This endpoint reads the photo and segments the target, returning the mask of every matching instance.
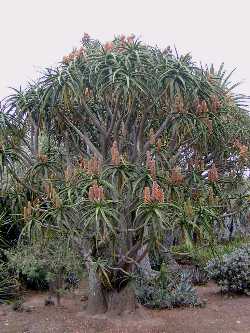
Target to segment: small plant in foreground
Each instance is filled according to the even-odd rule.
[[[208,262],[208,264],[206,268],[211,279],[215,280],[217,284],[221,287],[222,292],[231,293],[229,292],[238,293],[242,293],[249,294],[250,290],[250,245],[245,245],[229,254],[225,254],[222,258],[217,258]]]
[[[166,266],[162,263],[160,274],[156,277],[150,280],[145,279],[140,276],[137,281],[136,286],[136,290],[138,299],[141,304],[147,307],[151,308],[155,308],[162,309],[166,308],[170,309],[175,307],[192,306],[197,306],[201,304],[198,298],[197,294],[190,281],[189,275],[183,272],[175,273],[169,273],[166,268]]]

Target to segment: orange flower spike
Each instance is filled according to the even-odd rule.
[[[155,160],[152,159],[150,162],[149,168],[151,177],[154,179],[156,178],[156,164]]]
[[[131,35],[127,37],[127,41],[128,43],[132,43],[134,41],[135,37],[134,33],[133,35],[132,33]]]
[[[146,159],[146,166],[149,168],[151,160],[151,155],[150,151],[147,151],[146,154],[147,158]]]
[[[160,190],[160,193],[159,202],[162,203],[164,202],[164,194],[163,190]]]
[[[104,50],[107,52],[109,52],[113,50],[114,46],[112,42],[108,42],[104,44]]]
[[[202,106],[199,100],[197,103],[196,110],[197,114],[201,114],[202,112]]]
[[[152,190],[152,192],[151,197],[153,201],[157,201],[158,196],[159,186],[157,182],[155,181],[153,181]]]
[[[170,180],[171,178],[172,183],[177,184],[179,184],[183,182],[184,177],[181,173],[180,168],[176,167],[178,168],[175,168],[172,170]]]
[[[92,162],[93,160],[92,164],[93,162],[93,170],[92,170],[94,174],[96,174],[98,169],[98,161],[96,157],[97,156],[93,157]]]
[[[69,62],[69,57],[68,56],[64,56],[62,60],[62,61],[64,64],[68,64]]]
[[[240,148],[241,145],[239,140],[237,138],[234,142],[233,147],[238,148]]]
[[[215,112],[213,113],[217,112],[221,105],[221,104],[218,97],[215,95],[213,97],[212,95],[211,102],[212,108],[212,112]]]
[[[208,172],[208,180],[212,182],[214,182],[218,181],[219,177],[217,168],[216,168],[215,164],[213,164],[211,169]]]
[[[88,197],[90,201],[93,201],[94,199],[94,190],[92,186],[89,188]]]
[[[239,147],[240,152],[240,156],[244,158],[247,157],[248,153],[248,147],[245,145],[241,145],[240,149]]]
[[[145,187],[144,190],[144,203],[146,203],[146,204],[151,202],[150,189],[149,187]]]
[[[202,112],[205,113],[209,112],[208,111],[208,109],[207,104],[205,100],[204,99],[201,103]]]
[[[161,139],[158,139],[157,142],[157,151],[160,152],[162,145]]]
[[[100,191],[100,200],[104,200],[105,196],[104,198],[104,190],[102,186],[99,187]]]
[[[156,141],[154,131],[151,127],[149,134],[149,140],[151,145],[154,145]]]

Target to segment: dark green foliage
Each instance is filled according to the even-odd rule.
[[[200,304],[197,294],[190,281],[189,274],[183,272],[177,273],[173,273],[167,272],[164,264],[162,264],[160,274],[156,278],[149,280],[142,277],[138,277],[136,285],[136,291],[139,302],[143,305],[150,308],[156,308],[160,309],[187,306],[196,306]]]
[[[211,67],[202,68],[193,61],[190,55],[180,55],[145,44],[133,36],[115,38],[112,42],[104,45],[85,36],[79,49],[66,56],[60,64],[43,72],[39,79],[6,99],[0,113],[0,182],[2,201],[11,203],[3,218],[20,227],[19,239],[26,247],[21,256],[11,253],[10,258],[11,265],[21,274],[32,279],[39,279],[44,271],[46,281],[61,281],[72,269],[72,257],[68,251],[76,248],[81,260],[90,267],[97,266],[98,278],[102,288],[120,290],[122,282],[125,286],[134,270],[149,251],[162,249],[166,232],[178,233],[177,242],[191,246],[208,242],[215,237],[215,224],[229,214],[238,215],[248,203],[245,194],[237,198],[229,191],[242,181],[249,164],[249,114],[240,106],[245,99],[235,94],[222,66],[218,71]],[[148,283],[139,283],[142,289],[138,296],[142,303],[157,307],[170,307],[196,303],[196,297],[186,275],[182,274],[174,282],[161,270],[160,277]],[[155,269],[161,265],[161,261],[155,261]],[[62,234],[63,238],[58,244],[58,234]],[[233,200],[234,206],[227,205]]]
[[[18,289],[17,281],[16,281],[15,277],[9,269],[6,263],[0,261],[0,304],[15,297],[17,295]]]
[[[243,293],[248,294],[250,291],[250,245],[245,245],[229,254],[225,254],[222,258],[217,258],[208,262],[207,269],[210,278],[215,280],[220,287],[223,292]]]
[[[80,264],[77,257],[73,252],[72,248],[68,248],[64,240],[53,239],[53,240],[46,243],[37,242],[33,244],[24,245],[20,245],[15,249],[6,253],[9,261],[9,267],[16,272],[19,277],[19,280],[27,287],[33,289],[48,289],[50,282],[54,282],[59,273],[65,281],[67,287],[69,290],[72,284],[76,285],[78,275],[81,271]],[[74,278],[74,282],[70,281]],[[77,272],[74,274],[71,272]]]

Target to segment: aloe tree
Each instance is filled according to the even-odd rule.
[[[26,147],[32,162],[21,176],[30,192],[21,213],[22,235],[42,237],[47,233],[66,232],[72,244],[80,252],[89,274],[89,312],[136,310],[136,303],[131,283],[138,268],[150,269],[145,261],[150,250],[169,252],[163,242],[167,231],[179,230],[180,240],[188,243],[210,241],[213,236],[214,223],[223,221],[223,214],[235,213],[229,210],[227,190],[242,179],[249,165],[250,118],[244,107],[244,97],[233,94],[233,88],[222,67],[217,71],[213,68],[200,68],[193,62],[190,55],[173,54],[170,48],[163,50],[145,44],[133,36],[119,36],[104,45],[85,34],[82,40],[82,46],[63,58],[62,62],[55,68],[48,68],[36,83],[32,84],[23,91],[18,91],[8,98],[6,110],[22,121],[28,142]],[[46,150],[41,143],[41,133],[46,137]]]

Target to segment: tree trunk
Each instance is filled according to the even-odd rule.
[[[34,154],[37,159],[39,152],[39,129],[37,125],[35,123],[34,126],[34,144],[33,142],[34,146]]]
[[[138,307],[136,296],[133,288],[131,284],[126,285],[122,290],[118,291],[114,289],[112,290],[105,290],[102,285],[96,272],[91,266],[89,272],[89,292],[87,308],[86,310],[88,314],[92,315],[105,313],[112,316],[120,316],[124,314],[130,314],[135,312]]]
[[[113,317],[114,316],[118,316],[132,314],[139,308],[136,297],[133,286],[130,284],[126,285],[121,291],[118,292],[117,290],[110,291],[106,294],[107,304],[107,314]]]
[[[88,267],[89,278],[88,276],[89,292],[88,299],[87,312],[90,314],[94,314],[103,313],[107,311],[107,305],[105,297],[103,288],[97,274],[95,269],[92,264],[89,264]]]

